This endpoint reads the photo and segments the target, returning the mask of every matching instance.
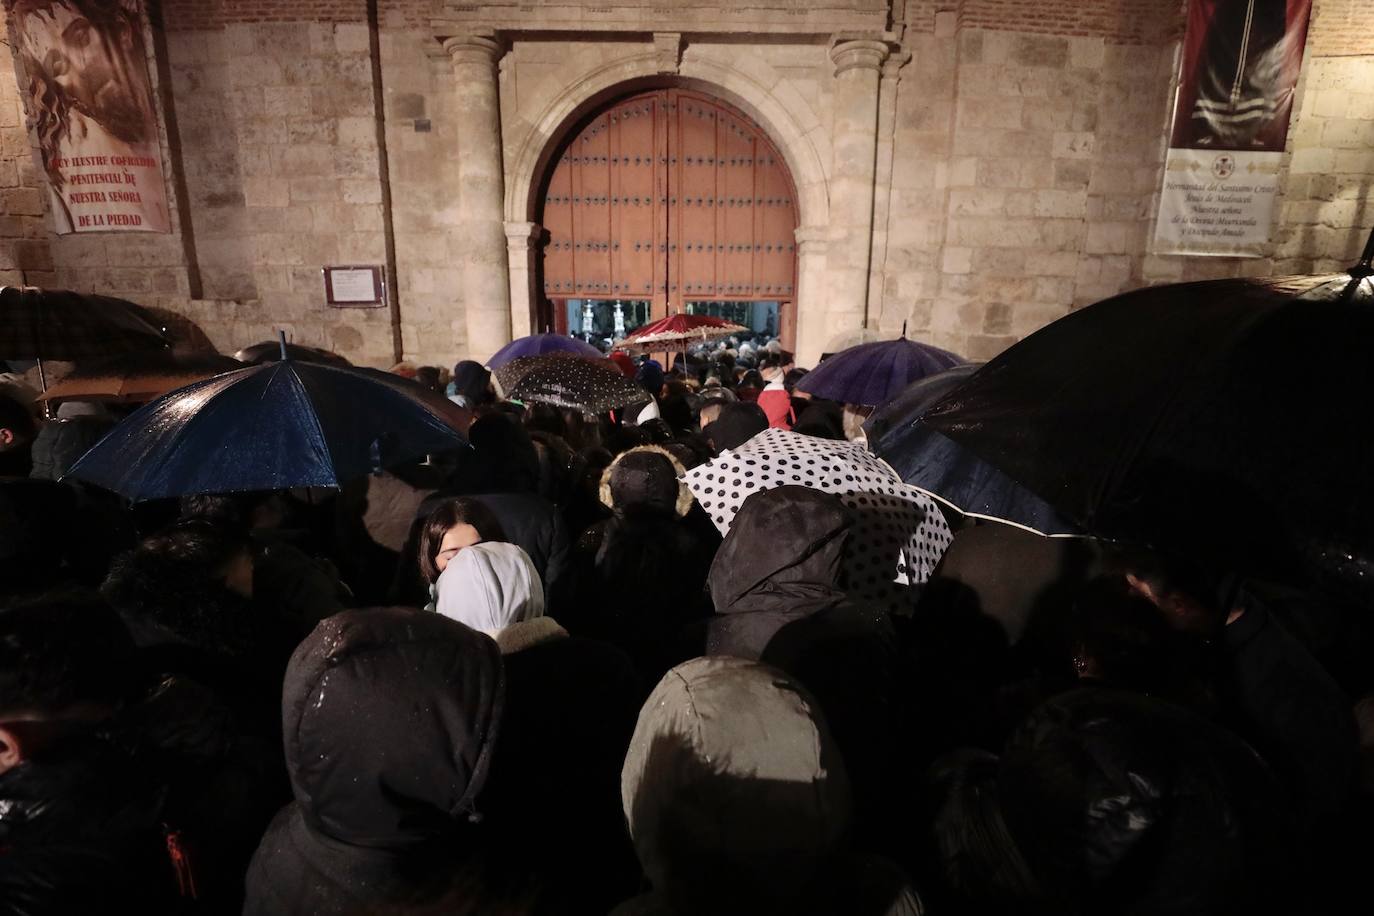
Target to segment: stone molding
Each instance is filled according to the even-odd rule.
[[[655,32],[652,37],[657,60],[658,72],[662,74],[677,74],[680,70],[683,45],[681,32]]]
[[[882,65],[881,73],[883,80],[900,80],[900,72],[912,59],[912,53],[904,49],[899,48],[892,50]]]
[[[831,47],[829,54],[835,69],[833,75],[837,77],[846,72],[857,69],[879,71],[889,56],[891,49],[887,41],[872,39],[851,39],[838,41]]]
[[[506,51],[505,45],[492,33],[469,33],[442,38],[442,47],[455,65],[466,64],[474,64],[489,67],[495,74],[496,66]]]
[[[822,255],[826,252],[831,236],[831,229],[827,226],[801,225],[794,232],[797,243],[799,256]]]
[[[508,221],[504,223],[509,251],[513,254],[533,249],[543,229],[542,225],[527,221]]]

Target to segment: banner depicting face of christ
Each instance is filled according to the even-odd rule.
[[[48,183],[58,233],[99,231],[170,232],[155,103],[148,74],[140,0],[4,0],[21,88],[27,90],[26,106]]]

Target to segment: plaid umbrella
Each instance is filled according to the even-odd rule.
[[[577,409],[589,414],[598,414],[635,404],[642,404],[650,400],[650,395],[634,381],[627,378],[613,365],[602,359],[594,360],[576,356],[546,356],[530,358],[540,363],[526,369],[511,387],[502,386],[510,399]],[[517,360],[502,369],[512,367]]]
[[[677,314],[641,327],[614,344],[616,348],[646,352],[674,351],[685,350],[697,344],[728,337],[736,333],[750,332],[749,328],[713,316]]]
[[[242,364],[233,358],[214,353],[177,354],[169,351],[154,351],[146,353],[121,354],[79,365],[63,380],[47,389],[40,399],[49,401],[67,399],[141,401],[151,400],[174,390],[228,371],[242,368]]]
[[[160,330],[141,315],[138,307],[124,300],[63,290],[49,290],[32,287],[6,287],[0,290],[0,359],[24,359],[73,361],[137,350],[154,350],[166,347],[168,342]]]
[[[893,613],[909,615],[914,607],[918,586],[927,580],[952,538],[947,522],[931,498],[902,482],[892,469],[861,446],[847,442],[820,439],[785,430],[769,429],[751,438],[747,443],[687,472],[684,480],[721,533],[726,535],[740,506],[752,493],[784,485],[804,486],[838,495],[856,516],[854,532],[843,562],[848,590]]]

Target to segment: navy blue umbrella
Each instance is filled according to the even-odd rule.
[[[1028,489],[944,435],[928,427],[920,420],[927,410],[970,378],[982,364],[966,364],[932,375],[914,383],[871,416],[864,426],[873,452],[889,464],[905,482],[943,502],[965,515],[1008,523],[1046,535],[1083,535],[1082,529]]]
[[[568,336],[547,333],[530,335],[519,338],[505,345],[488,360],[487,366],[494,370],[517,358],[538,356],[557,352],[593,358],[599,358],[604,355],[595,347],[583,341]]]
[[[387,467],[467,445],[460,431],[462,411],[446,399],[400,377],[380,371],[287,360],[232,371],[175,391],[130,415],[76,463],[68,474],[138,501],[195,494],[323,486],[330,487]]]
[[[824,360],[798,383],[798,388],[815,396],[843,403],[868,406],[878,406],[886,403],[913,382],[963,363],[961,357],[942,349],[908,340],[904,335],[896,340],[861,344],[842,351]]]

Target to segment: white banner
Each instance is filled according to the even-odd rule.
[[[1282,154],[1277,152],[1221,151],[1195,149],[1169,149],[1155,233],[1155,253],[1248,257],[1263,257],[1269,238]]]
[[[1306,36],[1311,0],[1189,0],[1165,173],[1152,250],[1159,254],[1259,257],[1267,253],[1277,187],[1278,165],[1285,145]]]
[[[57,233],[117,231],[170,232],[170,223],[163,173],[156,106],[149,79],[141,0],[4,0],[21,90],[25,90],[28,119],[39,148],[40,164],[47,178]]]

